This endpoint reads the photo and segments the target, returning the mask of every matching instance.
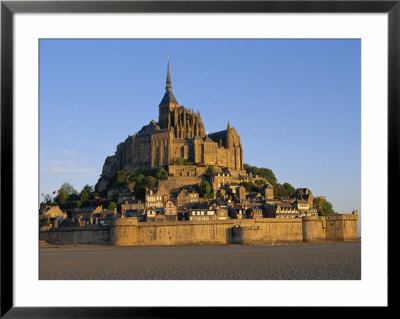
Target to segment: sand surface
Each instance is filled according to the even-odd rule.
[[[61,280],[65,279],[80,280],[280,280],[361,280],[361,242],[342,242],[340,243],[305,244],[270,246],[186,246],[164,247],[127,247],[75,245],[55,246],[41,245],[39,263],[39,279],[46,280]]]

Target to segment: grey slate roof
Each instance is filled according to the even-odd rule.
[[[160,105],[165,104],[172,103],[179,104],[176,99],[172,92],[173,91],[166,91],[166,92],[163,97],[161,103],[160,101]]]
[[[226,136],[227,134],[227,130],[223,130],[221,131],[209,134],[208,136],[212,139],[215,140],[213,139],[218,139]]]

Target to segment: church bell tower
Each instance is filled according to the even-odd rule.
[[[169,128],[171,124],[170,121],[170,114],[174,109],[175,108],[179,107],[179,105],[175,97],[172,92],[172,89],[170,73],[169,58],[169,54],[168,57],[167,73],[166,84],[166,88],[165,86],[166,91],[159,106],[159,119],[158,124],[159,124],[161,128]]]

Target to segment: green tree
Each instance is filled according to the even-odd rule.
[[[333,210],[333,206],[330,202],[320,198],[314,198],[313,202],[313,206],[317,209],[318,213],[318,215],[322,216],[327,215],[333,215],[338,213]]]
[[[274,196],[275,198],[279,197],[283,197],[288,195],[287,194],[286,190],[284,186],[278,183],[275,185],[274,186]]]
[[[252,166],[248,164],[244,164],[244,168],[249,175],[258,175],[258,168],[256,166]]]
[[[209,165],[206,170],[204,174],[205,176],[209,178],[214,172],[215,170],[213,165]]]
[[[145,176],[141,173],[139,174],[135,177],[135,182],[138,183],[143,183],[143,182],[145,178]]]
[[[144,183],[136,183],[134,186],[134,192],[136,197],[143,198],[145,195],[145,187]]]
[[[324,215],[333,215],[338,213],[333,210],[333,205],[328,201],[326,201],[325,204],[324,208],[323,212],[324,210]]]
[[[283,186],[285,190],[287,195],[289,195],[295,191],[295,189],[292,185],[288,183],[285,183],[281,186]]]
[[[157,179],[166,179],[168,177],[168,173],[164,168],[160,168],[156,175]]]
[[[313,200],[313,207],[317,209],[319,215],[322,215],[323,211],[323,203],[322,205],[323,200],[321,198],[315,197]]]
[[[84,188],[81,193],[80,196],[80,201],[83,203],[88,201],[89,199],[89,194],[85,188]]]
[[[121,170],[117,172],[116,181],[117,185],[121,185],[125,184],[129,174],[129,172],[125,170]]]
[[[79,200],[78,200],[74,203],[76,204],[76,208],[78,208],[82,206],[82,202]]]
[[[262,177],[272,184],[274,187],[277,183],[277,180],[272,170],[267,168],[262,168],[264,167],[259,168],[255,166],[252,166],[248,164],[244,164],[244,168],[247,173],[253,175],[253,176],[258,175],[261,177]]]
[[[185,159],[181,157],[178,157],[175,162],[177,165],[184,165],[185,161]]]
[[[67,197],[67,201],[70,202],[75,202],[75,201],[80,199],[80,196],[78,194],[72,193],[73,194],[69,194]]]
[[[265,180],[261,179],[260,180],[256,180],[255,183],[255,184],[260,185],[261,185],[261,186],[266,184],[267,182]]]
[[[277,184],[277,180],[272,170],[267,168],[261,168],[258,170],[258,174],[261,178],[262,177],[268,181],[273,185]]]
[[[63,189],[66,193],[68,195],[74,194],[78,195],[78,191],[71,185],[68,183],[66,182],[61,185],[60,189]]]
[[[144,185],[149,188],[153,188],[155,185],[157,181],[157,179],[152,176],[149,176],[145,177],[144,181]]]
[[[245,181],[241,183],[244,188],[245,188],[246,192],[251,192],[253,188],[253,184],[254,183]]]
[[[93,199],[94,190],[95,190],[93,185],[86,184],[83,188],[82,192],[83,190],[87,190],[86,191],[91,199],[92,197]]]
[[[65,202],[67,198],[67,192],[62,188],[61,187],[58,191],[58,194],[56,198],[57,202],[61,204],[65,203]]]
[[[204,181],[199,184],[201,185],[198,185],[199,195],[205,199],[210,199],[214,197],[214,191],[209,183],[210,182]]]
[[[111,201],[109,201],[107,207],[108,210],[115,210],[113,209],[117,208],[117,204],[115,202]]]

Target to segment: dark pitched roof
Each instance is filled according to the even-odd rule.
[[[259,197],[262,195],[259,193],[250,193],[249,195],[248,193],[248,198],[254,199],[253,198]]]
[[[224,207],[228,205],[227,204],[223,199],[220,198],[219,198],[212,200],[209,204],[209,206],[211,206],[215,205],[220,207]]]
[[[176,99],[172,92],[173,91],[166,91],[166,92],[163,97],[161,102],[160,105],[165,104],[172,103],[179,104]]]
[[[221,131],[209,134],[208,136],[212,139],[214,140],[215,139],[220,139],[218,138],[226,137],[227,133],[227,130],[223,130]]]
[[[276,204],[282,208],[294,208],[292,204],[284,202],[280,202],[282,203],[278,203]]]
[[[208,209],[209,206],[207,202],[199,202],[195,204],[194,204],[193,208],[202,209]]]

